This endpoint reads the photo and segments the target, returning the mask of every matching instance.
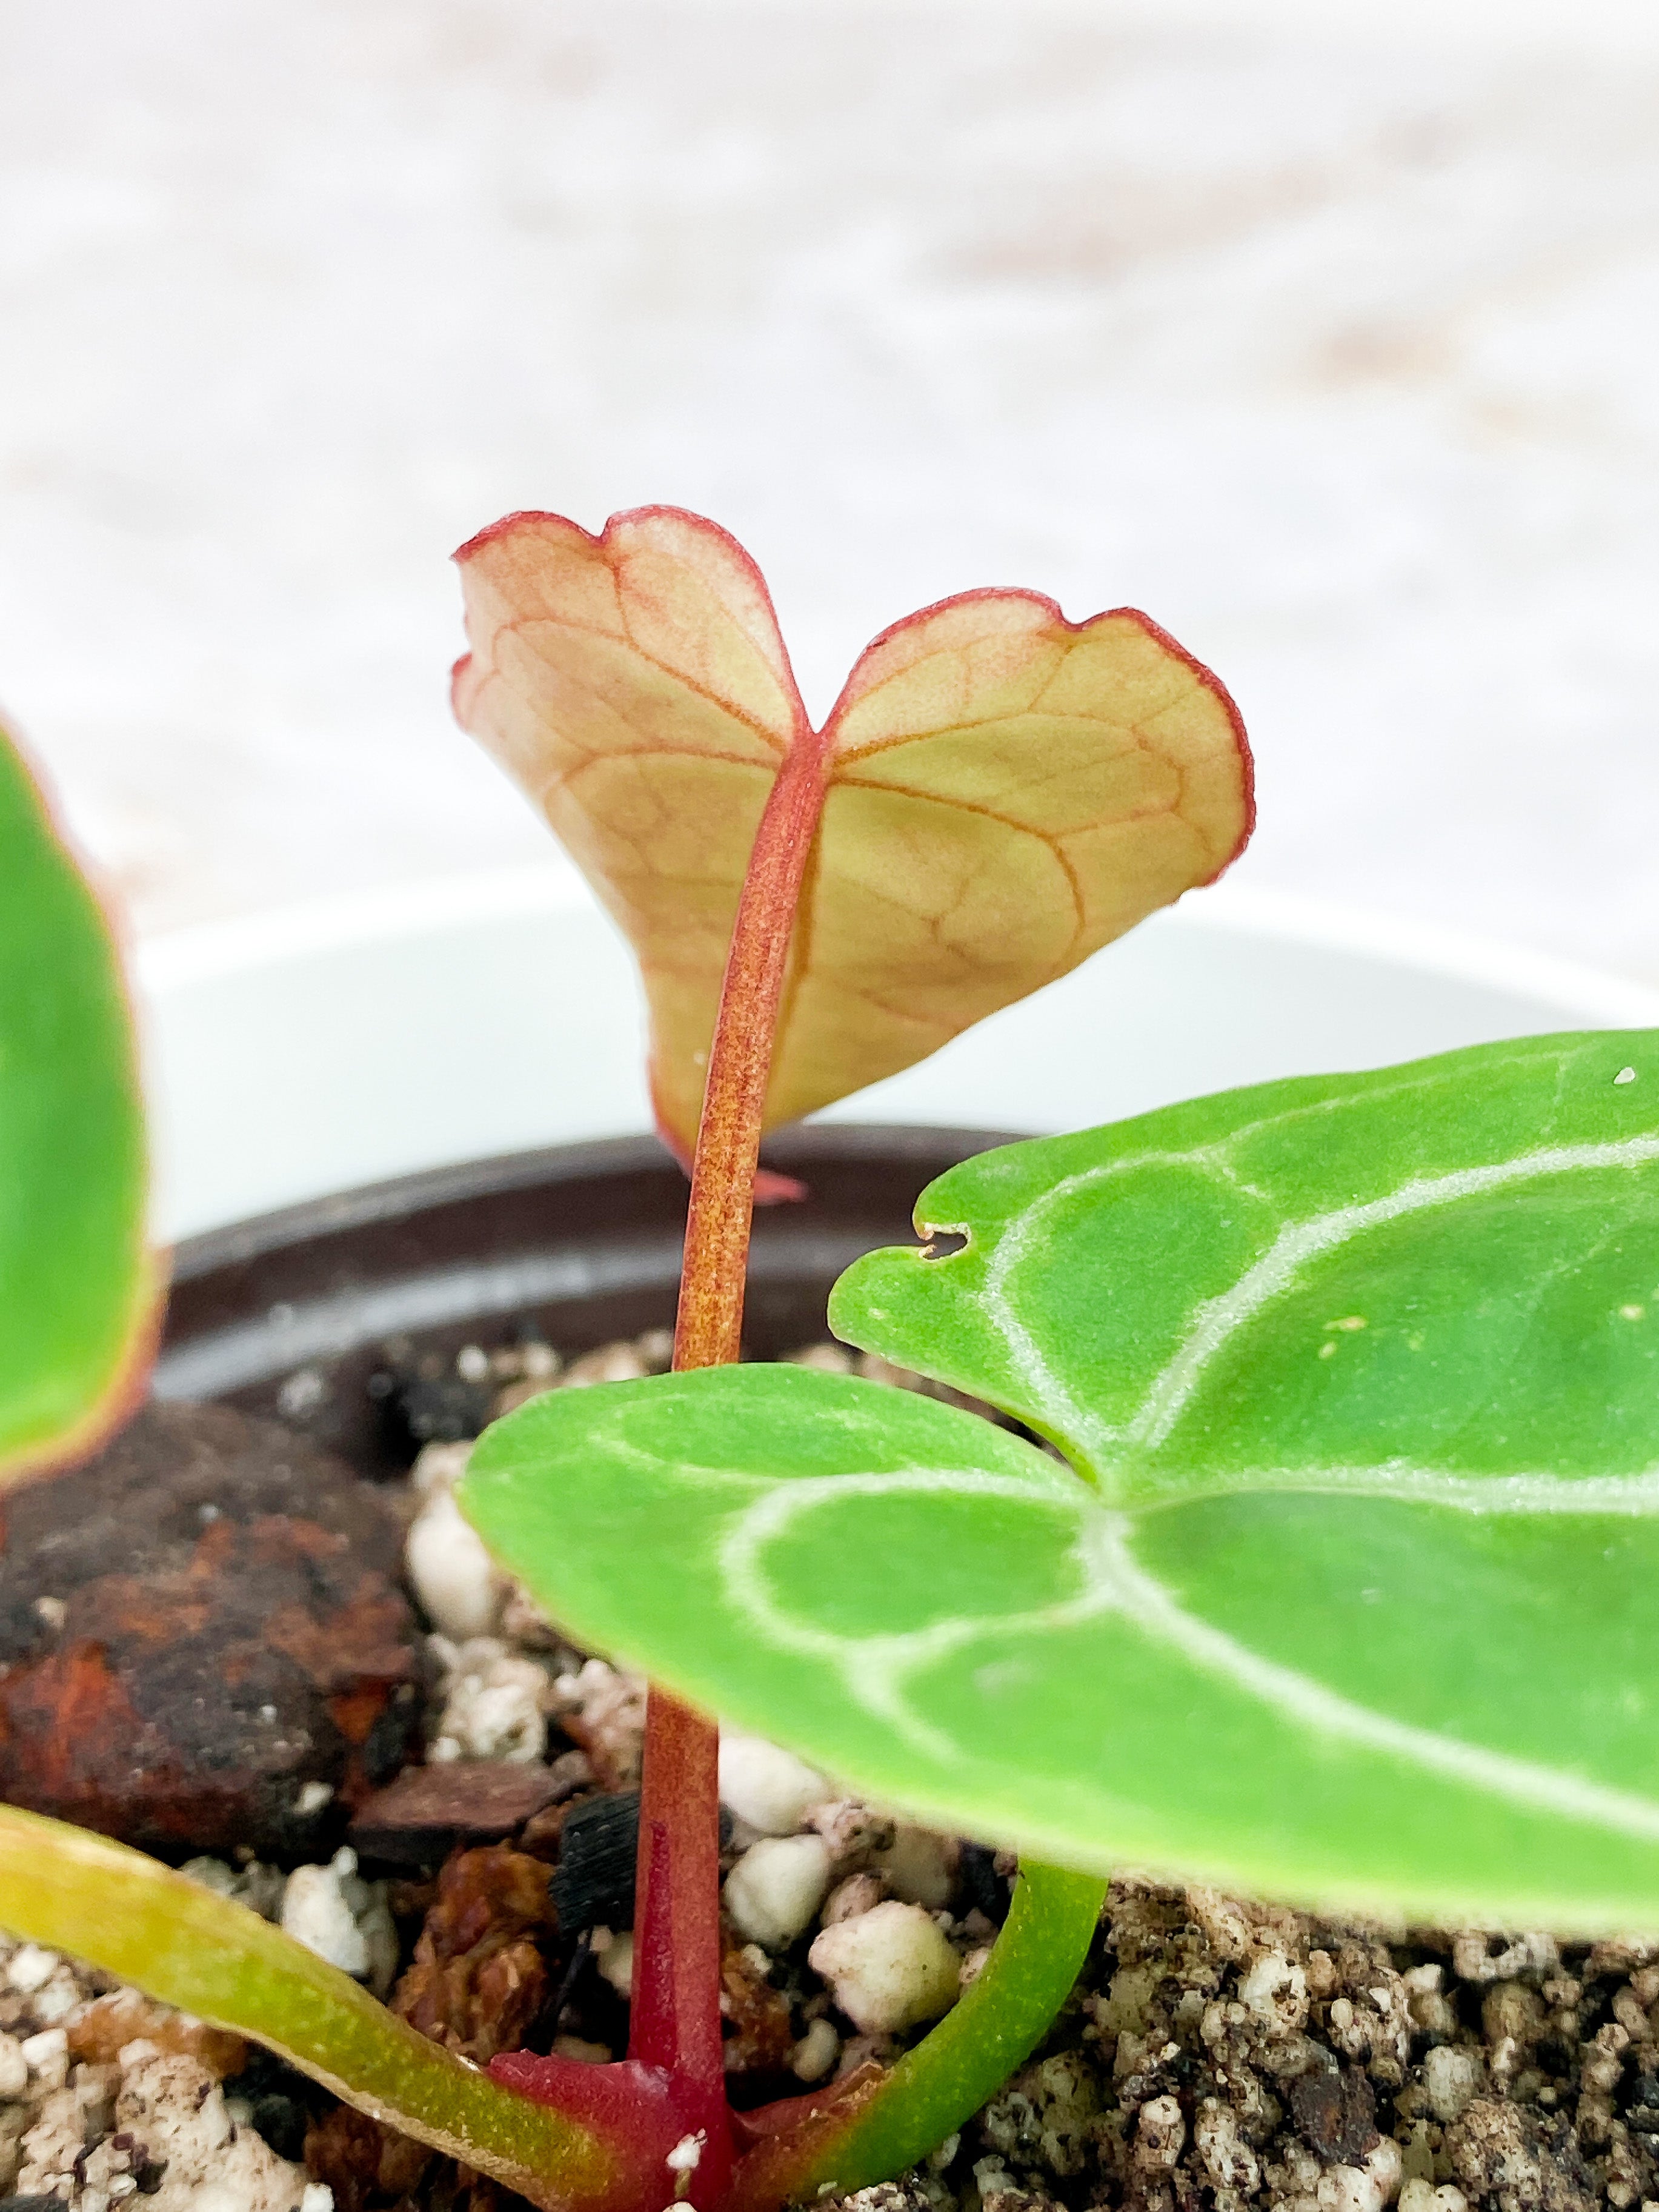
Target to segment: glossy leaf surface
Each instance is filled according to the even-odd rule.
[[[118,955],[103,912],[62,842],[20,756],[0,729],[0,1480],[51,1465],[91,1449],[135,1396],[149,1352],[157,1286],[143,1243],[145,1165],[136,1057]]]
[[[1249,762],[1237,712],[1218,682],[1143,615],[1123,610],[1072,625],[1051,601],[1022,591],[970,592],[906,619],[876,641],[858,661],[825,729],[828,797],[792,946],[767,1109],[768,1126],[798,1117],[923,1058],[975,1020],[1060,976],[1153,910],[1216,875],[1242,847],[1250,820]],[[613,518],[599,538],[550,514],[509,516],[460,551],[472,653],[455,671],[455,711],[534,798],[636,948],[650,1004],[653,1091],[665,1135],[689,1155],[738,896],[763,804],[782,757],[809,730],[763,579],[742,549],[713,524],[676,510],[653,507]]]
[[[1061,1447],[1087,1481],[1012,1434],[928,1400],[789,1367],[753,1367],[545,1397],[493,1429],[475,1454],[466,1504],[494,1548],[574,1630],[876,1795],[1069,1864],[1168,1867],[1274,1894],[1530,1925],[1659,1924],[1659,1037],[1628,1034],[1522,1041],[1374,1073],[1285,1082],[977,1157],[929,1187],[918,1221],[969,1240],[950,1256],[878,1252],[842,1277],[830,1310],[841,1335],[991,1400]]]

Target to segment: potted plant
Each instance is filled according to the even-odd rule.
[[[126,1850],[15,1811],[0,1820],[0,1920],[268,2043],[355,2104],[548,2206],[769,2208],[885,2181],[950,2137],[1042,2039],[1090,1949],[1108,1874],[1125,1860],[1329,1905],[1598,1929],[1652,1918],[1659,1887],[1642,1660],[1651,1474],[1652,1043],[1628,1034],[1531,1039],[1376,1073],[1278,1083],[966,1160],[921,1194],[923,1245],[857,1261],[831,1298],[836,1335],[999,1410],[1023,1435],[951,1404],[805,1367],[738,1363],[751,1203],[788,1204],[799,1185],[757,1167],[761,1133],[906,1063],[1226,865],[1249,827],[1249,755],[1226,693],[1142,616],[1073,624],[1029,593],[970,593],[887,631],[863,658],[823,732],[807,726],[758,575],[723,532],[669,510],[643,510],[592,538],[552,517],[513,517],[463,551],[475,650],[457,672],[458,708],[535,792],[637,945],[653,1011],[653,1085],[662,1132],[692,1175],[673,1374],[533,1398],[483,1438],[459,1495],[494,1554],[573,1633],[650,1673],[629,2057],[608,2067],[522,2052],[470,2070],[252,1915]],[[900,2061],[748,2114],[728,2107],[720,2051],[714,1711],[790,1746],[864,1791],[1023,1854],[1008,1922],[967,1994]],[[100,1303],[20,1355],[20,1455],[37,1465],[107,1404],[142,1304],[120,1034],[94,916],[19,783],[21,836],[104,981],[79,1030],[33,1055],[72,1091],[94,1064],[111,1105],[83,1150],[121,1161],[100,1215],[76,1191]],[[1173,2188],[1158,2133],[1184,2125],[1175,2098],[1146,2132],[1146,2187]],[[57,1216],[21,1220],[15,1242],[36,1267]]]

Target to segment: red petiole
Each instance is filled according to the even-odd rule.
[[[659,2138],[672,2126],[677,2166],[659,2167],[663,2204],[681,2196],[700,2212],[718,2212],[733,2179],[735,2125],[726,2096],[721,2029],[717,1728],[714,1723],[654,1687],[647,1706],[637,1872],[635,1961],[628,2061],[601,2069],[520,2053],[495,2061],[495,2078],[611,2132],[618,2129],[645,2168],[666,2154]],[[677,1372],[738,1361],[746,1270],[763,1112],[795,914],[826,791],[827,738],[802,729],[781,766],[762,816],[738,908],[711,1048],[690,1195],[673,1361]],[[788,2185],[787,2137],[799,2134],[803,2152],[821,2140],[829,2096],[795,2100],[770,2128],[761,2115],[744,2115],[741,2133]],[[850,2110],[862,2083],[844,2085]],[[602,2093],[595,2075],[612,2077]]]

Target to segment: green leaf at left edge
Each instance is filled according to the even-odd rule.
[[[137,1395],[149,1353],[159,1280],[144,1248],[145,1156],[136,1054],[118,955],[100,904],[57,834],[45,803],[3,730],[0,728],[0,1480],[33,1472],[90,1450]]]
[[[1000,1404],[1065,1446],[1092,1485],[1006,1432],[932,1401],[796,1369],[748,1368],[551,1395],[498,1425],[476,1452],[466,1506],[495,1549],[563,1622],[711,1708],[784,1740],[857,1787],[922,1814],[1080,1868],[1131,1863],[1351,1906],[1563,1927],[1659,1922],[1659,1038],[1618,1035],[1523,1041],[1392,1071],[1271,1085],[977,1158],[925,1193],[918,1218],[968,1237],[956,1255],[876,1254],[848,1272],[831,1304],[837,1333]]]

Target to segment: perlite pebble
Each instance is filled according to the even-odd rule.
[[[465,1474],[473,1447],[471,1441],[455,1442],[430,1442],[422,1448],[410,1470],[410,1481],[416,1496],[423,1501],[441,1491],[453,1486]]]
[[[820,1343],[805,1346],[783,1355],[783,1363],[807,1368],[817,1371],[844,1376],[853,1373],[854,1364],[853,1354],[839,1344]]]
[[[1260,1952],[1240,1979],[1237,1996],[1249,2013],[1282,2037],[1303,2028],[1308,2017],[1309,2005],[1306,1973],[1303,1966],[1276,1950]]]
[[[366,1974],[369,1965],[367,1941],[340,1887],[339,1870],[331,1864],[301,1866],[291,1874],[283,1900],[281,1924],[284,1932],[317,1955],[353,1977]]]
[[[328,1864],[297,1867],[289,1879],[283,1902],[281,1924],[285,1933],[346,1973],[364,1979],[382,1994],[395,1975],[399,1952],[382,1884],[369,1884],[357,1875],[356,1853],[343,1846]]]
[[[625,2000],[631,1999],[635,1948],[632,1930],[615,1934],[596,1928],[590,1938],[599,1974]]]
[[[1320,2178],[1316,2196],[1318,2212],[1382,2212],[1383,2200],[1381,2192],[1359,2168],[1340,2164],[1327,2170]]]
[[[830,1854],[823,1838],[814,1833],[781,1837],[764,1836],[744,1852],[728,1873],[724,1889],[725,1907],[738,1933],[772,1951],[785,1948],[805,1933],[823,1903],[830,1883]]]
[[[1463,2192],[1453,2184],[1444,2184],[1437,2186],[1425,2179],[1414,2178],[1404,2182],[1398,2202],[1400,2212],[1468,2212],[1468,2201]]]
[[[1134,2166],[1144,2173],[1158,2173],[1176,2166],[1186,2142],[1186,2127],[1179,2102],[1174,2095],[1167,2094],[1143,2102],[1137,2115],[1136,2133],[1132,2155]]]
[[[892,1814],[882,1813],[857,1798],[836,1798],[810,1807],[802,1823],[822,1836],[830,1850],[834,1868],[839,1875],[866,1869],[874,1855],[890,1849],[896,1839],[896,1824]]]
[[[941,2016],[955,2002],[959,1993],[958,1963],[955,1953],[928,1913],[917,1905],[891,1900],[821,1931],[811,1948],[808,1962],[831,1987],[836,2005],[864,2033],[898,2033]]]
[[[57,1953],[32,1943],[24,1943],[12,1956],[7,1965],[6,1978],[12,1989],[21,1994],[31,1994],[43,1987],[58,1968],[59,1961]]]
[[[416,1595],[437,1631],[457,1642],[488,1635],[496,1624],[506,1589],[476,1530],[465,1521],[448,1487],[435,1486],[409,1530],[405,1544],[405,1566]]]
[[[1433,2047],[1425,2053],[1423,2061],[1424,2086],[1436,2118],[1445,2124],[1455,2120],[1477,2093],[1485,2072],[1481,2053],[1473,2049],[1448,2045]]]
[[[719,1789],[720,1799],[728,1809],[762,1836],[791,1836],[800,1827],[806,1811],[829,1796],[825,1778],[790,1753],[756,1735],[722,1733],[719,1751]]]
[[[982,2206],[989,2205],[1006,2194],[1015,2191],[1015,2185],[1004,2160],[999,2156],[990,2155],[975,2161],[972,2168],[972,2177]]]
[[[840,2052],[840,2038],[828,2020],[821,2018],[811,2021],[793,2051],[790,2060],[791,2069],[799,2080],[810,2084],[823,2080],[835,2065]]]
[[[1401,2185],[1401,2154],[1398,2142],[1385,2136],[1359,2166],[1337,2165],[1321,2176],[1317,2190],[1318,2212],[1383,2212],[1383,2207],[1393,2200]]]
[[[932,2171],[942,2173],[953,2163],[961,2146],[961,2132],[957,2130],[946,2136],[928,2155],[926,2163]]]
[[[431,1764],[476,1758],[528,1765],[540,1759],[547,1744],[546,1708],[555,1695],[547,1671],[532,1660],[513,1654],[497,1638],[477,1636],[456,1645],[442,1636],[428,1638],[428,1648],[444,1671],[442,1711],[427,1754]]]
[[[0,2033],[0,2102],[21,2098],[27,2087],[30,2072],[20,2040],[11,2035]]]
[[[620,1340],[598,1348],[574,1360],[563,1376],[563,1388],[580,1388],[612,1382],[643,1379],[651,1370],[638,1345]]]
[[[32,2000],[32,2008],[35,2020],[44,2027],[67,2021],[84,2007],[85,1999],[72,1972],[65,1967],[61,1969]]]
[[[1547,1933],[1523,1934],[1512,1939],[1495,1955],[1487,1950],[1487,1938],[1480,1933],[1465,1931],[1455,1937],[1453,1948],[1453,1972],[1466,1983],[1484,1983],[1513,1978],[1528,1973],[1540,1977],[1560,1966],[1557,1938]]]
[[[954,1892],[960,1850],[956,1839],[912,1824],[900,1824],[890,1845],[875,1855],[873,1864],[882,1874],[893,1897],[933,1911],[950,1905]]]
[[[849,1875],[837,1884],[824,1902],[821,1917],[826,1927],[868,1911],[884,1899],[885,1887],[881,1876],[866,1871]]]
[[[1218,2098],[1211,2097],[1200,2100],[1194,2117],[1194,2136],[1209,2179],[1218,2191],[1226,2190],[1247,2197],[1258,2188],[1261,2166],[1254,2150],[1241,2131],[1237,2115]]]
[[[204,2069],[190,2059],[161,2054],[141,2040],[125,2047],[120,2055],[122,2075],[112,2116],[116,2130],[111,2146],[125,2140],[141,2143],[161,2173],[160,2187],[143,2199],[150,2212],[288,2212],[305,2200],[304,2171],[279,2158],[255,2130],[234,2125],[220,2087]]]
[[[221,1896],[242,1904],[268,1920],[279,1922],[288,1877],[277,1868],[254,1859],[240,1869],[211,1856],[199,1856],[185,1861],[179,1870],[189,1878]]]
[[[69,2069],[67,2031],[61,2027],[51,2027],[22,2039],[20,2047],[35,2087],[52,2088],[62,2086],[67,2080]]]
[[[988,2146],[1019,2165],[1037,2158],[1047,2171],[1058,2178],[1073,2179],[1082,2173],[1092,2156],[1100,2101],[1098,2078],[1081,2053],[1054,2053],[1026,2069],[987,2104],[980,2114],[980,2131]]]
[[[618,1673],[601,1660],[589,1658],[577,1671],[561,1673],[553,1680],[549,1695],[554,1714],[580,1742],[609,1788],[627,1788],[640,1777],[647,1688],[642,1677]]]

